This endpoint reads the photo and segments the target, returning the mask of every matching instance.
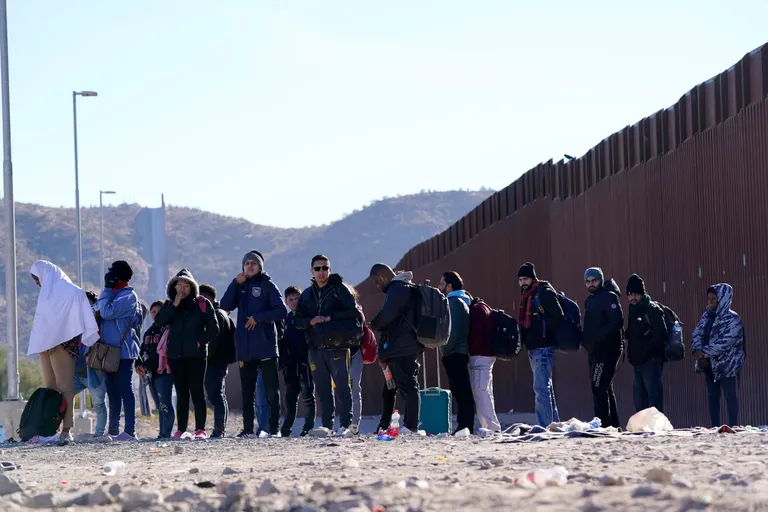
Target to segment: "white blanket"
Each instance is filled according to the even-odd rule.
[[[82,344],[91,346],[99,339],[98,326],[92,309],[84,291],[73,283],[59,267],[49,261],[39,260],[33,263],[30,273],[39,279],[41,286],[29,342],[28,355],[38,354],[81,335]]]

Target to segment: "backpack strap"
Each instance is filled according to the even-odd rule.
[[[541,318],[542,330],[542,338],[546,338],[546,317],[544,309],[541,303],[539,298],[539,294],[541,290],[541,287],[538,287],[532,299],[534,308],[538,310],[540,314]]]
[[[122,346],[126,339],[132,327],[133,321],[133,317],[132,317],[127,324],[125,329],[123,332],[120,343],[120,346]]]

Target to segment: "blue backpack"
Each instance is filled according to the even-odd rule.
[[[574,352],[579,350],[582,340],[582,333],[580,309],[577,303],[566,296],[564,292],[558,292],[556,296],[564,314],[565,320],[559,329],[555,331],[557,342],[557,349],[563,352]],[[546,338],[546,318],[544,309],[539,302],[538,291],[534,297],[534,307],[539,310],[542,317],[542,337]]]

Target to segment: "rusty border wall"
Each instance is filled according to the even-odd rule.
[[[582,304],[586,294],[582,274],[588,266],[598,265],[624,289],[628,276],[635,271],[644,278],[650,296],[672,307],[682,317],[687,344],[706,303],[706,290],[710,284],[726,281],[735,287],[733,308],[742,316],[747,334],[747,359],[740,383],[741,422],[754,425],[768,423],[768,384],[764,373],[768,365],[768,315],[765,311],[765,292],[768,286],[768,43],[743,57],[731,68],[690,90],[671,106],[609,136],[577,160],[541,163],[483,202],[448,229],[410,249],[396,267],[413,271],[416,279],[438,281],[443,271],[456,270],[463,276],[467,290],[498,308],[516,312],[519,293],[515,275],[522,262],[535,262],[539,276]],[[685,361],[665,366],[665,410],[675,427],[708,424],[704,376],[694,374],[692,359],[688,354]],[[555,390],[561,417],[591,418],[593,409],[585,353],[558,355],[554,372]],[[494,382],[497,411],[533,412],[532,374],[524,351],[514,362],[496,362]],[[367,415],[380,413],[382,377],[378,365],[371,365],[364,372],[364,410]],[[633,411],[631,365],[623,362],[614,381],[622,423]],[[358,286],[369,319],[381,308],[383,297],[368,280]],[[427,386],[436,386],[436,354],[431,350],[425,353]],[[448,387],[443,373],[442,386]]]

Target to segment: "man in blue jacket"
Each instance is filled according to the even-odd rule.
[[[109,400],[109,420],[108,435],[117,440],[136,440],[135,429],[135,397],[132,382],[134,361],[138,358],[140,342],[136,329],[142,322],[142,313],[136,293],[129,283],[134,272],[126,261],[114,261],[105,276],[105,286],[95,307],[101,316],[101,341],[111,346],[120,347],[120,362],[118,371],[114,373],[106,373],[106,389]],[[125,424],[123,433],[119,433],[119,425],[122,407],[125,407]]]
[[[275,323],[284,320],[286,311],[279,289],[264,270],[264,261],[259,253],[253,251],[246,254],[242,260],[242,272],[232,281],[221,300],[220,306],[224,310],[229,311],[238,310],[235,343],[236,354],[240,367],[241,388],[243,401],[243,430],[238,437],[247,438],[254,436],[254,405],[257,377],[262,374],[270,412],[269,417],[269,435],[278,435],[279,422],[278,365],[277,366],[278,346],[277,329]]]

